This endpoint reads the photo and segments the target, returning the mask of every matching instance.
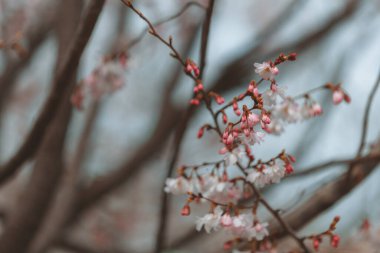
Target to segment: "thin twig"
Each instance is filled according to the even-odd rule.
[[[361,157],[357,157],[348,159],[337,159],[322,163],[318,165],[313,166],[309,168],[303,169],[298,172],[292,174],[285,178],[293,178],[305,176],[313,174],[324,170],[330,167],[338,165],[350,165],[363,164],[370,163],[379,159],[380,159],[380,154],[372,154],[370,155]]]
[[[156,22],[152,25],[155,27],[159,26],[175,19],[179,17],[186,12],[186,10],[190,8],[191,6],[195,6],[201,8],[201,9],[205,9],[205,7],[199,3],[197,2],[188,2],[176,13],[175,14]],[[136,45],[142,40],[149,30],[149,28],[145,28],[141,33],[141,34],[130,42],[129,42],[124,51],[129,50]]]
[[[187,110],[178,127],[176,132],[174,144],[172,157],[163,183],[165,186],[165,180],[172,175],[176,163],[180,152],[181,146],[182,141],[188,125],[189,120],[194,110],[194,106],[190,105]],[[160,213],[158,231],[157,229],[155,244],[155,248],[154,252],[158,253],[162,252],[165,243],[167,224],[167,220],[169,209],[169,197],[164,191],[162,194],[160,206]],[[207,48],[209,29],[211,21],[212,12],[214,4],[214,0],[210,0],[210,3],[207,9],[205,22],[203,26],[201,42],[201,51],[200,56],[201,60],[200,71],[200,76],[201,78],[204,68],[205,64],[205,60],[207,53]]]
[[[368,98],[367,102],[363,119],[362,132],[361,136],[360,143],[357,153],[357,156],[360,156],[364,149],[367,135],[368,128],[369,116],[373,100],[375,96],[376,92],[380,85],[380,71],[379,73],[376,82],[371,91]]]

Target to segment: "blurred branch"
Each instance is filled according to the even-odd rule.
[[[159,26],[163,24],[173,20],[179,17],[187,11],[191,6],[195,6],[201,8],[201,9],[205,9],[205,7],[199,3],[197,2],[188,2],[176,13],[168,17],[154,23],[153,25],[154,27]],[[133,47],[140,42],[147,33],[149,30],[149,28],[145,28],[138,37],[129,42],[127,46],[126,45],[124,51],[130,50]]]
[[[17,73],[25,67],[31,60],[34,53],[46,38],[48,34],[56,20],[58,16],[49,14],[50,9],[46,10],[45,9],[41,10],[36,10],[40,13],[37,14],[45,17],[43,21],[30,26],[36,28],[28,30],[28,32],[25,36],[29,46],[28,47],[26,55],[20,59],[8,58],[5,68],[0,78],[0,111],[1,111],[14,82],[17,77]],[[56,12],[56,8],[54,8],[53,12]]]
[[[286,179],[290,179],[294,178],[301,177],[317,173],[325,170],[330,167],[338,165],[347,165],[351,166],[360,164],[365,165],[369,163],[372,163],[380,160],[380,153],[375,153],[377,154],[371,154],[366,156],[347,159],[341,159],[333,160],[316,165],[309,168],[303,169],[286,177]]]
[[[82,244],[78,242],[75,242],[67,240],[60,240],[56,245],[58,248],[66,250],[71,252],[80,253],[127,253],[126,251],[112,250],[103,250],[105,249],[100,250],[94,249],[88,246]]]
[[[88,114],[77,146],[74,153],[74,157],[65,170],[65,174],[56,194],[55,198],[40,230],[37,237],[33,243],[30,252],[35,253],[45,252],[46,249],[55,241],[61,230],[65,228],[66,222],[73,210],[80,177],[80,171],[82,163],[86,157],[88,145],[92,133],[93,127],[98,115],[99,109],[99,102],[94,102]]]
[[[76,69],[83,51],[88,41],[91,34],[104,0],[91,1],[91,3],[89,11],[80,25],[77,34],[72,41],[72,42],[69,52],[62,60],[62,65],[57,71],[51,92],[42,110],[25,140],[12,158],[2,166],[0,168],[0,184],[4,183],[8,179],[15,174],[21,165],[35,154],[42,140],[47,128],[54,118],[56,110],[63,98],[62,94],[71,89],[74,84],[68,85],[70,79],[73,73]]]
[[[46,129],[46,134],[40,137],[43,138],[42,144],[38,150],[36,161],[28,184],[24,192],[23,198],[18,205],[16,209],[11,215],[0,240],[0,252],[23,253],[27,251],[32,240],[36,235],[39,228],[48,209],[50,202],[53,197],[61,176],[63,167],[63,158],[62,156],[66,133],[71,116],[72,107],[69,98],[76,79],[76,73],[80,57],[84,48],[88,41],[104,3],[104,0],[100,0],[89,3],[84,17],[81,21],[75,35],[68,48],[66,48],[66,43],[60,45],[60,53],[57,61],[56,84],[65,85],[66,89],[55,87],[63,92],[59,94],[60,98],[57,105],[58,111],[54,109],[53,113],[57,114]],[[61,54],[65,57],[62,62],[60,59]],[[72,36],[65,38],[69,40]]]
[[[178,119],[183,113],[183,111],[176,108],[172,105],[170,97],[181,75],[182,68],[178,68],[172,75],[166,87],[161,108],[161,115],[154,131],[150,138],[142,145],[136,151],[133,159],[124,163],[123,165],[118,168],[113,170],[107,175],[97,180],[81,191],[79,196],[78,207],[76,211],[73,215],[73,220],[83,211],[89,208],[106,195],[120,186],[124,184],[135,175],[139,170],[140,166],[150,160],[154,155],[160,151],[161,147],[165,144],[167,139],[171,134],[171,130],[177,125]],[[198,25],[194,25],[189,33],[194,35]],[[188,49],[186,51],[190,50],[191,43],[187,45]],[[151,28],[151,23],[149,23]]]
[[[247,81],[252,71],[252,62],[266,60],[275,57],[280,53],[294,51],[298,53],[315,44],[321,40],[325,35],[331,31],[338,25],[352,16],[358,5],[359,0],[350,0],[347,4],[343,11],[333,18],[323,26],[309,35],[297,41],[289,43],[290,44],[280,46],[274,49],[266,50],[266,45],[271,36],[269,36],[258,45],[254,46],[243,53],[238,57],[230,62],[220,73],[222,73],[213,84],[211,89],[217,92],[221,93],[232,88],[232,84],[240,83],[241,84]],[[292,9],[288,10],[292,12]]]
[[[14,86],[19,72],[25,68],[30,62],[34,54],[40,46],[47,38],[50,31],[55,23],[58,16],[56,13],[58,8],[56,6],[53,8],[47,8],[51,3],[47,4],[44,2],[41,7],[35,10],[37,14],[44,17],[44,19],[38,19],[38,22],[30,25],[31,29],[28,29],[26,34],[24,35],[26,40],[28,44],[27,52],[21,59],[17,58],[13,58],[7,57],[6,61],[5,68],[0,77],[0,131],[1,127],[3,118],[1,118],[5,105]],[[0,139],[1,137],[1,131],[0,133]]]
[[[373,159],[371,162],[367,162],[363,164],[359,163],[354,163],[349,166],[353,173],[352,174],[351,180],[347,180],[347,172],[340,176],[334,181],[323,186],[316,191],[310,199],[290,213],[285,218],[287,221],[294,229],[299,230],[314,218],[321,213],[338,202],[340,199],[348,194],[368,176],[369,176],[379,163],[380,161],[378,156],[377,159]],[[272,238],[278,238],[282,237],[286,234],[278,225],[271,222],[269,230],[272,231]],[[371,154],[379,154],[380,150],[380,139],[372,148]]]
[[[202,79],[204,71],[205,71],[206,63],[207,51],[209,36],[210,32],[211,20],[214,8],[214,4],[215,2],[214,0],[210,0],[209,2],[209,6],[207,7],[205,20],[203,23],[202,33],[201,37],[200,56],[200,70],[199,79]]]
[[[369,96],[367,100],[363,121],[362,131],[360,143],[357,153],[357,156],[360,156],[365,146],[368,128],[368,124],[370,111],[372,103],[378,88],[379,88],[380,84],[380,70],[376,81],[373,87],[370,92]]]

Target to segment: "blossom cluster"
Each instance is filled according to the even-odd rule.
[[[211,212],[202,217],[199,217],[196,222],[196,230],[200,231],[203,227],[208,234],[212,231],[217,231],[223,228],[227,231],[233,235],[241,238],[245,238],[249,240],[255,239],[260,241],[270,234],[269,233],[267,228],[268,224],[267,222],[261,223],[257,220],[252,212],[243,212],[233,216],[230,212],[223,210],[219,205]]]
[[[205,124],[198,131],[198,138],[202,138],[206,132],[214,131],[219,135],[221,146],[218,153],[224,157],[220,161],[191,166],[182,166],[178,171],[178,177],[166,179],[165,193],[189,195],[187,201],[182,209],[181,214],[185,216],[190,215],[190,204],[194,202],[199,203],[209,202],[212,210],[203,216],[197,218],[196,227],[198,231],[204,228],[207,233],[223,230],[234,236],[234,240],[226,242],[225,247],[230,248],[235,241],[260,241],[259,247],[268,246],[265,250],[272,249],[267,238],[269,234],[268,223],[259,221],[257,209],[262,200],[257,194],[257,189],[279,182],[294,171],[295,158],[284,151],[267,161],[257,160],[252,152],[252,146],[259,144],[265,140],[265,134],[272,134],[277,135],[283,132],[288,124],[299,122],[321,115],[323,111],[322,106],[310,94],[321,89],[329,90],[332,94],[333,103],[338,104],[343,101],[350,102],[350,98],[342,88],[340,84],[335,85],[330,83],[301,95],[292,97],[287,95],[284,88],[278,85],[276,78],[280,71],[278,66],[284,62],[297,60],[295,54],[281,55],[273,61],[254,64],[255,71],[262,79],[258,81],[251,81],[245,91],[226,103],[223,97],[214,92],[206,92],[203,85],[202,80],[197,79],[199,75],[199,69],[193,60],[186,60],[185,72],[196,80],[193,98],[189,101],[192,105],[197,106],[204,102],[211,113],[215,125]],[[212,107],[212,100],[222,107],[214,112]],[[259,85],[266,81],[270,83],[268,89]],[[332,238],[333,247],[338,244],[336,236]],[[248,207],[243,205],[248,200],[254,204]],[[233,114],[228,114],[231,108]],[[317,236],[317,242],[322,236]]]
[[[91,97],[96,100],[101,99],[104,95],[112,93],[119,89],[123,86],[125,82],[125,78],[124,78],[126,67],[127,58],[125,54],[119,54],[116,59],[105,57],[102,61],[76,88],[71,97],[71,101],[74,106],[79,110],[83,108],[84,100],[87,97]]]

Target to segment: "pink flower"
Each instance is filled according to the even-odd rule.
[[[268,114],[264,112],[265,113],[262,113],[261,119],[264,124],[270,124],[271,122],[271,120]]]

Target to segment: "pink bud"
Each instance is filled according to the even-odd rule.
[[[288,60],[291,61],[295,61],[297,57],[297,54],[296,53],[292,53],[288,55]]]
[[[191,106],[192,105],[198,106],[200,103],[201,102],[197,99],[191,99],[190,102]]]
[[[264,113],[262,113],[262,119],[261,119],[264,124],[270,124],[271,123],[270,116],[269,118],[268,114]]]
[[[230,250],[232,248],[233,242],[234,241],[228,241],[224,243],[223,248],[225,250]]]
[[[336,105],[342,102],[344,98],[344,93],[339,89],[338,89],[334,91],[333,94],[333,103]]]
[[[181,211],[181,215],[184,216],[189,216],[190,214],[190,207],[187,203],[182,209]]]
[[[319,241],[316,237],[313,241],[313,246],[316,251],[320,250],[319,249]]]
[[[233,143],[234,139],[233,135],[231,134],[229,134],[227,138],[227,143],[225,144],[229,145]]]
[[[222,155],[226,154],[228,150],[227,149],[226,147],[222,147],[224,148],[220,149],[218,153]]]
[[[200,71],[198,67],[197,66],[193,66],[193,71],[195,76],[198,77],[200,75]]]
[[[340,240],[340,239],[339,235],[334,235],[331,240],[331,243],[332,247],[337,248],[339,244]]]
[[[293,166],[289,163],[288,162],[285,166],[285,172],[286,174],[290,174],[294,171]]]
[[[198,132],[197,136],[198,138],[202,138],[202,137],[204,133],[204,127],[201,127]]]
[[[223,116],[223,122],[225,125],[228,121],[227,115],[224,113]]]
[[[292,163],[295,163],[296,162],[296,158],[294,156],[290,155],[288,155],[288,156]]]
[[[253,93],[254,91],[255,86],[251,83],[250,83],[247,90],[248,92]]]
[[[192,68],[191,64],[188,63],[186,66],[185,70],[188,74],[189,73],[193,70],[193,66]]]
[[[220,96],[216,96],[215,98],[216,102],[220,105],[224,103],[225,102],[224,98]]]
[[[344,95],[344,99],[346,103],[350,103],[351,101],[351,99],[349,95],[345,94]]]
[[[253,93],[257,98],[259,96],[259,92],[257,87],[255,87]]]

